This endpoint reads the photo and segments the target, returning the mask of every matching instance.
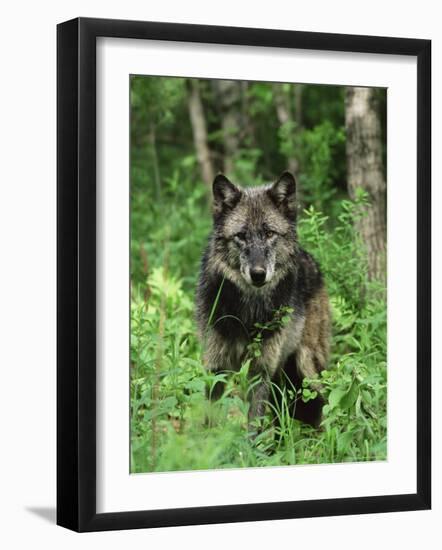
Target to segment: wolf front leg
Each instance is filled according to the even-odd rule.
[[[264,373],[254,387],[251,388],[249,394],[249,402],[250,402],[248,414],[249,427],[253,422],[254,420],[264,415],[270,392],[270,379],[266,372]]]
[[[240,364],[240,359],[241,351],[238,346],[233,343],[228,341],[212,329],[206,336],[204,359],[205,369],[216,374],[231,372],[239,370]],[[207,397],[213,400],[219,399],[223,393],[225,388],[225,380],[217,380],[213,385],[207,388]]]
[[[261,356],[255,359],[251,373],[252,377],[258,375],[260,376],[259,382],[250,389],[249,396],[250,405],[248,417],[250,426],[255,418],[262,417],[265,413],[266,407],[269,400],[271,384],[271,380],[278,368],[281,351],[282,335],[277,334],[264,343],[261,352]]]

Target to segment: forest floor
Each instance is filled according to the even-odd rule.
[[[246,367],[228,378],[226,392],[217,402],[211,403],[206,399],[206,389],[215,383],[216,375],[206,372],[202,363],[201,345],[197,338],[194,317],[194,293],[200,259],[210,228],[210,218],[202,196],[205,190],[197,191],[189,195],[157,206],[146,193],[135,193],[132,200],[131,392],[131,472],[192,470],[385,460],[387,449],[387,427],[386,308],[385,289],[367,283],[363,251],[352,226],[364,197],[357,204],[344,199],[336,202],[333,224],[323,215],[312,207],[303,212],[299,226],[300,243],[319,261],[325,277],[333,312],[332,354],[329,368],[320,375],[326,401],[321,429],[317,430],[292,419],[287,413],[287,405],[276,411],[280,426],[276,431],[273,421],[275,412],[269,408],[262,422],[262,432],[255,438],[247,436],[247,393],[249,386]],[[292,399],[309,400],[313,391],[307,380],[302,388],[287,392],[285,405]]]

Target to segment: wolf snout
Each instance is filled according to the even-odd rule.
[[[257,267],[250,270],[250,275],[252,282],[254,286],[261,286],[265,284],[266,275],[266,271],[265,269],[260,267]]]

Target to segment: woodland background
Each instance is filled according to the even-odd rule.
[[[27,405],[18,407],[17,391],[5,391],[1,404],[5,440],[13,452],[2,453],[2,511],[5,517],[1,540],[5,540],[11,549],[25,547],[43,538],[47,549],[78,548],[78,535],[55,527],[55,394],[56,240],[55,145],[56,57],[55,24],[79,15],[120,19],[145,20],[374,35],[432,39],[433,76],[432,81],[433,97],[442,97],[442,36],[440,32],[440,5],[432,1],[402,3],[400,18],[396,4],[374,0],[364,14],[350,1],[304,3],[296,12],[292,1],[284,0],[253,5],[228,0],[219,5],[200,0],[178,1],[145,4],[134,0],[124,2],[69,0],[63,3],[43,2],[10,3],[4,7],[8,21],[20,20],[20,32],[28,40],[17,40],[16,25],[5,25],[1,38],[4,51],[14,50],[3,57],[4,71],[15,85],[2,87],[2,127],[8,152],[2,161],[2,180],[11,184],[4,186],[1,222],[4,236],[15,235],[4,239],[3,256],[5,265],[15,266],[3,272],[4,344],[2,348],[2,365],[17,365],[17,350],[21,351],[21,372],[26,373],[26,383],[20,385],[20,400]],[[442,492],[434,489],[432,511],[316,518],[252,523],[239,523],[103,533],[85,533],[80,537],[84,549],[96,548],[98,535],[110,550],[124,545],[147,544],[153,546],[207,549],[207,540],[215,550],[244,543],[258,549],[267,548],[278,540],[296,540],[299,545],[311,545],[313,530],[316,546],[326,546],[331,550],[353,548],[356,539],[360,550],[370,550],[381,541],[408,549],[438,540],[442,518]],[[442,218],[436,214],[442,202],[442,185],[433,185],[434,224],[433,281],[442,278],[441,247],[436,236],[442,233]],[[438,101],[433,101],[433,182],[442,181],[442,160],[437,153],[442,147],[442,104]],[[33,292],[28,296],[31,310],[40,312],[38,323],[26,335],[26,346],[21,328],[23,322],[23,307],[16,307],[24,289],[28,288],[31,264]],[[433,396],[433,459],[436,464],[442,461],[442,436],[438,421],[442,416],[441,401]],[[433,335],[441,334],[442,293],[439,284],[433,286]],[[17,388],[17,368],[4,368],[3,388]],[[433,356],[436,364],[442,359],[442,340],[436,336],[433,340]],[[432,370],[434,392],[442,385],[441,369]],[[434,488],[442,486],[441,470],[433,468]],[[27,149],[24,163],[24,127],[18,120],[26,121],[26,141],[33,145]],[[30,228],[35,246],[27,246],[26,254],[18,243],[29,243]],[[20,215],[11,205],[19,205]],[[18,426],[26,426],[26,436]],[[34,82],[31,98],[29,83]],[[13,410],[14,422],[8,421]],[[413,180],[414,170],[408,176]]]
[[[386,213],[386,91],[382,89],[134,76],[131,81],[131,467],[136,472],[386,459],[386,291],[385,287]],[[232,181],[247,186],[272,181],[287,168],[295,174],[298,184],[300,217],[299,230],[301,244],[317,258],[324,273],[333,308],[333,354],[330,368],[322,376],[328,402],[321,432],[289,419],[284,409],[277,411],[282,429],[276,438],[269,413],[263,434],[255,440],[244,437],[248,387],[245,371],[231,378],[225,397],[212,406],[204,399],[205,388],[214,383],[214,375],[205,372],[201,362],[201,350],[195,334],[193,297],[200,259],[210,228],[211,184],[215,173],[222,170]],[[308,400],[313,395],[308,383],[286,398]]]

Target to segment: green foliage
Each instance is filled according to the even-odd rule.
[[[339,296],[339,302],[362,307],[368,283],[367,272],[367,264],[363,246],[359,236],[355,232],[353,227],[354,221],[364,215],[364,207],[367,203],[368,197],[361,189],[354,203],[346,198],[335,202],[333,208],[334,217],[331,219],[311,205],[302,212],[298,225],[299,240],[303,245],[319,262],[326,279],[329,292],[332,297]]]
[[[302,193],[302,199],[305,204],[311,204],[322,210],[327,207],[337,190],[331,183],[336,180],[339,175],[338,165],[336,163],[335,153],[345,142],[345,136],[343,128],[335,128],[328,120],[309,130],[305,130],[299,134],[295,147],[300,158],[301,172],[299,180]]]
[[[156,126],[166,125],[174,123],[176,115],[176,109],[185,98],[185,88],[183,79],[165,78],[146,78],[142,76],[133,76],[131,79],[131,109],[133,128],[139,132],[153,123]]]
[[[341,152],[344,146],[342,90],[337,88],[304,86],[305,113],[302,131],[297,134],[296,128],[280,129],[276,118],[271,84],[252,83],[248,90],[249,108],[255,127],[256,146],[239,150],[235,160],[235,170],[243,175],[246,183],[259,183],[283,170],[288,152],[280,143],[296,143],[302,168],[301,179],[304,211],[299,214],[299,242],[318,260],[324,275],[333,311],[333,337],[329,369],[314,380],[305,380],[301,388],[288,387],[281,397],[281,405],[273,410],[270,404],[261,424],[263,430],[255,438],[247,437],[248,392],[258,379],[250,377],[251,360],[260,354],[262,333],[286,322],[290,312],[281,310],[275,316],[272,326],[256,326],[241,370],[229,376],[207,372],[203,366],[201,344],[197,337],[194,316],[194,291],[201,257],[211,225],[207,190],[200,178],[186,107],[186,87],[180,79],[153,79],[136,77],[132,86],[131,210],[131,472],[140,472],[285,465],[386,459],[387,424],[386,313],[385,293],[367,282],[366,260],[361,243],[353,228],[354,220],[362,215],[367,198],[362,192],[354,202],[343,197],[338,183],[345,170]],[[316,397],[320,387],[326,401],[321,429],[316,430],[291,418],[290,405],[297,400],[308,401]],[[152,161],[144,133],[153,119],[157,130],[157,145],[161,178],[161,201],[156,196]],[[216,105],[211,102],[211,87],[206,83],[201,89],[206,103],[209,135],[215,153],[220,152]],[[217,402],[210,402],[205,396],[220,382],[225,383],[225,392]],[[275,413],[278,417],[278,428],[272,423]],[[271,386],[272,393],[281,392],[277,386]],[[286,140],[285,133],[296,136]]]
[[[154,269],[163,265],[164,248],[163,244],[166,236],[169,242],[170,260],[170,272],[181,278],[186,289],[193,289],[195,284],[204,242],[210,230],[211,223],[208,214],[206,200],[206,191],[202,183],[198,186],[183,185],[182,177],[185,171],[177,171],[169,178],[164,180],[162,199],[159,203],[153,195],[153,182],[147,179],[142,191],[137,189],[137,185],[132,186],[131,195],[131,275],[133,284],[146,286],[146,276]],[[134,162],[131,169],[133,181],[139,178],[141,171]]]
[[[153,268],[147,279],[148,299],[143,284],[133,291],[131,314],[131,362],[132,471],[137,472],[332,462],[386,459],[386,302],[375,293],[360,292],[365,281],[364,260],[350,222],[359,205],[342,200],[338,222],[333,230],[326,230],[325,216],[310,208],[300,223],[301,238],[313,252],[323,267],[332,303],[334,324],[331,366],[316,380],[305,380],[302,388],[295,388],[284,395],[282,406],[276,413],[279,418],[279,426],[275,434],[270,407],[263,421],[263,432],[254,439],[247,437],[247,397],[251,384],[248,374],[251,359],[259,355],[262,332],[285,322],[288,312],[278,312],[271,327],[257,326],[241,371],[232,375],[207,373],[202,365],[200,344],[195,333],[192,289],[185,290],[184,277],[165,273],[162,267]],[[296,399],[307,401],[316,397],[318,381],[327,400],[321,432],[292,419],[289,413],[290,402]],[[219,401],[211,403],[205,398],[205,391],[221,381],[226,383],[226,390]],[[162,297],[165,309],[165,327],[160,362],[157,355]],[[186,256],[185,247],[169,245],[182,262]],[[161,258],[161,241],[151,242]],[[281,391],[275,386],[272,391]]]

